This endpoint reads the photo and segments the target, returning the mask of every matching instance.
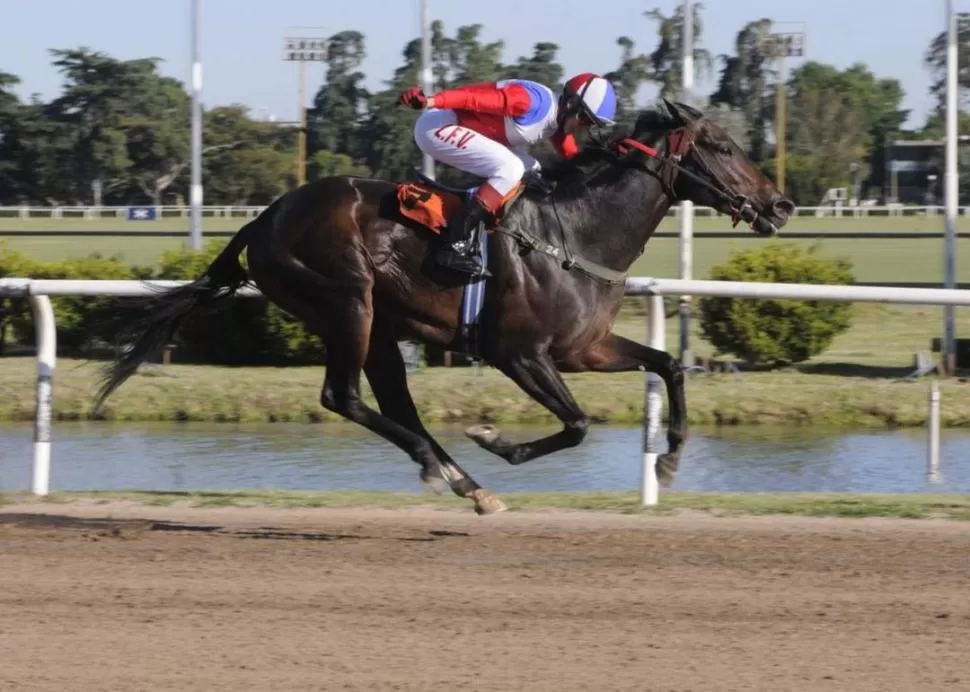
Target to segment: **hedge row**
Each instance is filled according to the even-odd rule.
[[[803,361],[827,349],[835,336],[849,328],[851,311],[849,304],[812,301],[705,298],[699,301],[699,319],[703,334],[721,354],[731,354],[751,364],[781,365]],[[308,333],[300,323],[261,297],[220,302],[214,307],[185,321],[176,339],[173,361],[230,365],[323,364],[325,352],[319,338]],[[226,243],[212,239],[201,252],[182,250],[166,252],[157,268],[130,266],[117,259],[97,256],[45,264],[0,246],[0,276],[60,279],[144,279],[191,280],[200,276]],[[844,284],[853,282],[850,264],[844,260],[821,257],[816,246],[807,250],[788,244],[767,244],[757,249],[733,254],[726,263],[712,269],[711,278],[723,280]],[[114,336],[118,325],[137,316],[139,298],[53,298],[57,321],[59,351],[65,355],[97,356],[98,352],[116,347]],[[18,344],[33,345],[35,329],[25,299],[0,301],[0,337],[7,330]],[[642,301],[626,300],[624,308],[642,310]]]
[[[307,332],[302,324],[261,297],[219,302],[214,308],[185,320],[176,339],[173,361],[200,362],[225,365],[319,364],[323,362],[324,352],[319,338]],[[40,262],[0,245],[0,275],[43,279],[190,280],[197,278],[225,245],[226,241],[212,240],[199,252],[188,250],[167,251],[156,268],[129,265],[117,258],[97,255],[54,262]],[[139,299],[115,297],[52,297],[57,322],[58,350],[63,355],[92,357],[114,348],[117,325],[136,316],[139,310]],[[25,299],[0,300],[0,331],[17,343],[32,346],[35,340],[34,323]]]

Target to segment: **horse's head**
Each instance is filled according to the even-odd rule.
[[[675,200],[687,199],[699,205],[712,207],[723,213],[731,215],[734,224],[744,220],[758,235],[771,236],[786,224],[795,207],[754,164],[723,129],[692,107],[664,100],[667,113],[644,113],[638,120],[632,136],[621,138],[614,143],[620,151],[637,157],[636,150],[660,161],[660,167],[656,170],[668,194]]]

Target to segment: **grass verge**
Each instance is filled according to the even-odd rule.
[[[789,515],[823,517],[945,518],[955,520],[970,520],[970,496],[953,494],[781,493],[700,493],[671,491],[662,493],[659,506],[652,508],[641,507],[637,493],[628,492],[581,492],[505,493],[501,496],[511,510],[556,510],[599,511],[656,515],[688,511],[703,512],[721,516],[760,515]],[[171,492],[138,491],[122,492],[64,492],[51,494],[43,502],[59,504],[78,502],[112,503],[124,502],[150,506],[217,507],[338,508],[344,507],[394,509],[413,507],[470,511],[470,502],[454,496],[370,491],[305,492],[269,490],[261,491],[225,491]],[[0,495],[0,505],[36,501],[31,495],[8,493]]]
[[[927,419],[927,381],[899,383],[895,380],[912,371],[912,353],[929,347],[930,340],[942,332],[942,310],[936,307],[854,305],[853,326],[817,358],[784,371],[690,376],[686,385],[688,420],[693,425],[798,424],[850,428],[922,427]],[[106,413],[110,419],[120,421],[279,422],[318,422],[339,420],[318,404],[324,372],[323,367],[224,367],[178,364],[145,368],[110,398]],[[418,410],[427,423],[555,423],[554,417],[493,368],[426,368],[408,378]],[[644,377],[639,373],[566,375],[564,379],[580,404],[597,423],[639,424],[643,417]],[[88,420],[97,385],[100,363],[60,358],[54,378],[54,413],[58,420]],[[7,357],[0,360],[0,421],[32,421],[35,407],[35,363],[32,357]],[[966,380],[955,378],[941,382],[941,423],[948,428],[970,427],[970,402]],[[616,333],[643,342],[644,318],[625,310],[617,324]],[[702,340],[695,323],[692,345],[699,356],[709,356],[713,348]],[[677,353],[678,330],[676,318],[667,322],[668,350]],[[957,310],[957,334],[970,334],[970,310]],[[365,399],[373,404],[374,400],[365,384]]]

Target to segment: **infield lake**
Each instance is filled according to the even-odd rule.
[[[220,490],[235,489],[420,491],[416,466],[403,452],[362,428],[342,423],[311,424],[59,423],[55,423],[50,490]],[[920,492],[970,492],[970,430],[943,430],[941,438],[941,484],[926,481],[926,435],[924,430],[831,431],[812,427],[694,428],[673,489],[689,491]],[[430,428],[453,457],[481,484],[497,491],[591,491],[630,490],[639,487],[643,432],[637,427],[593,426],[583,445],[513,468],[464,437],[462,426]],[[30,489],[33,426],[26,424],[0,424],[0,491],[21,491]],[[556,427],[505,427],[506,435],[517,441],[555,432]]]

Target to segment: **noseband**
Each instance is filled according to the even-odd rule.
[[[718,185],[715,178],[705,166],[699,164],[710,179],[695,173],[684,166],[682,162],[685,156],[695,147],[693,135],[685,126],[669,132],[666,138],[666,153],[662,153],[655,148],[645,144],[632,137],[623,137],[614,143],[615,149],[622,155],[629,154],[633,148],[660,162],[659,172],[648,168],[649,172],[657,175],[671,199],[675,201],[679,199],[675,192],[674,184],[678,175],[684,175],[713,192],[717,197],[729,203],[731,211],[732,227],[743,221],[754,229],[754,224],[761,214],[753,207],[747,196],[731,193]]]

